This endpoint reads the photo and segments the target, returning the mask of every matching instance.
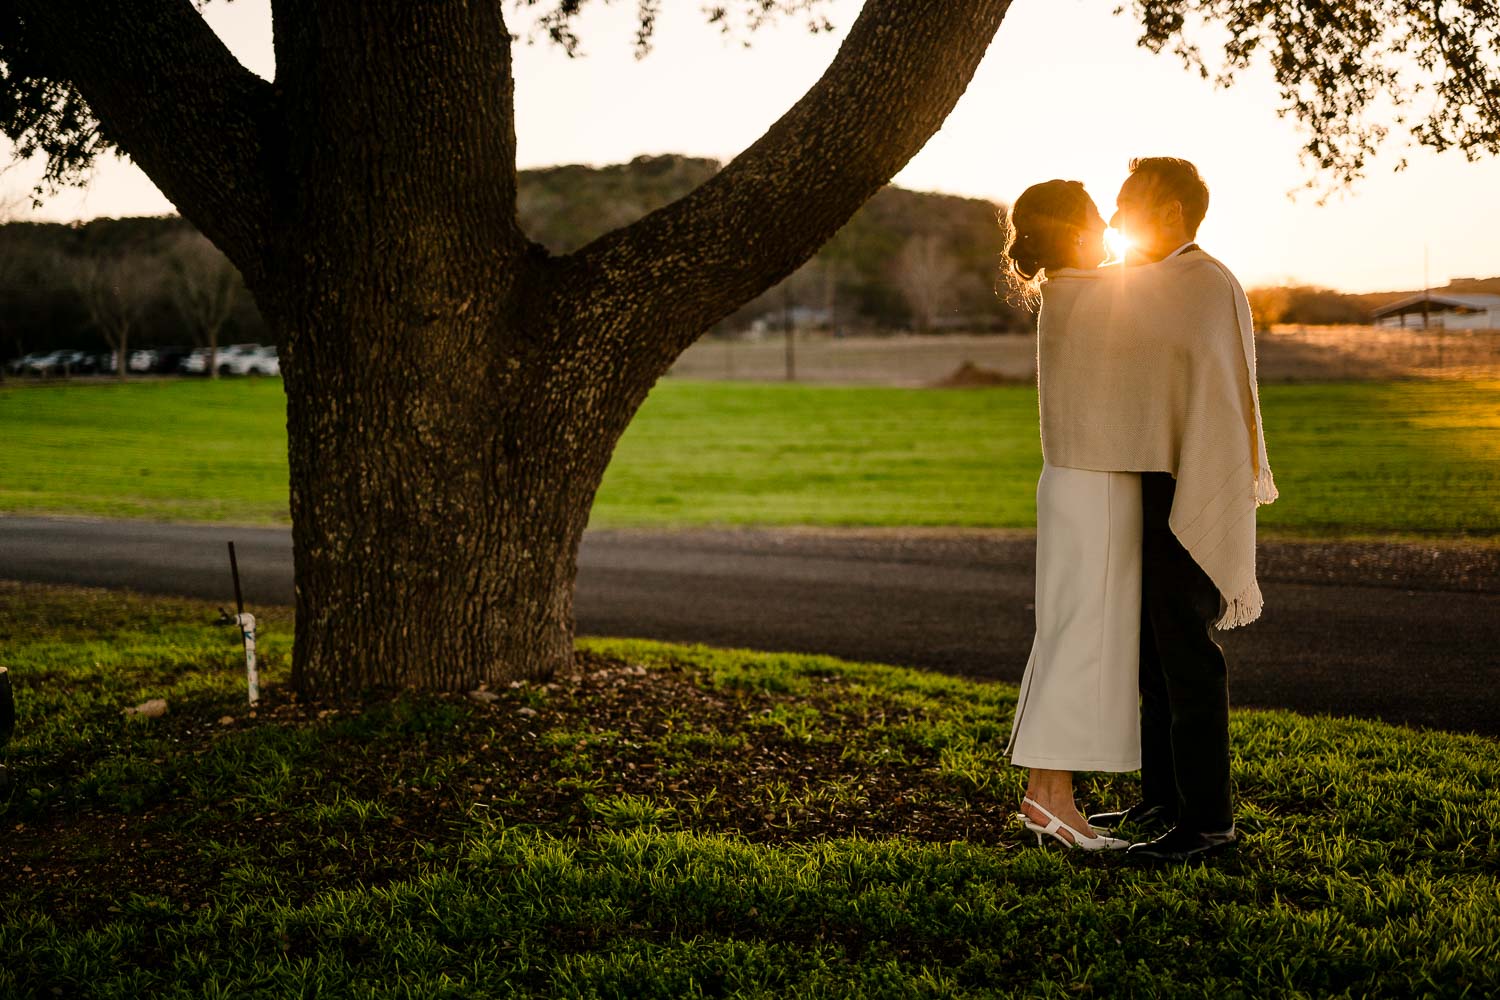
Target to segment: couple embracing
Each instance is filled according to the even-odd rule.
[[[1182,861],[1220,849],[1236,841],[1231,793],[1226,662],[1213,630],[1246,624],[1258,617],[1263,600],[1255,578],[1255,509],[1276,498],[1262,433],[1249,302],[1232,273],[1193,242],[1208,205],[1208,190],[1194,165],[1162,156],[1132,161],[1112,222],[1133,245],[1122,263],[1103,266],[1106,223],[1080,182],[1054,180],[1031,187],[1011,206],[1004,262],[1008,284],[1039,307],[1038,360],[1043,468],[1037,490],[1036,637],[1020,690],[1007,754],[1030,775],[1019,818],[1028,830],[1082,850],[1122,850],[1145,860]],[[1075,771],[1141,771],[1141,801],[1122,811],[1081,816],[1074,800]]]

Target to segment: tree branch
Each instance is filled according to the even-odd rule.
[[[1009,0],[974,0],[963,5],[934,0],[869,0],[824,76],[765,135],[696,191],[624,228],[611,232],[557,263],[559,293],[582,307],[583,346],[619,340],[615,353],[664,368],[708,326],[796,269],[829,238],[930,139],[962,95],[1009,7]]]
[[[50,79],[68,82],[90,104],[105,137],[131,157],[186,217],[248,273],[258,271],[271,217],[270,189],[264,160],[268,115],[273,106],[272,87],[239,64],[188,0],[12,0],[28,55]]]

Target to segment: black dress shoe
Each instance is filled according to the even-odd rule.
[[[1223,849],[1236,842],[1238,838],[1232,824],[1227,830],[1215,832],[1202,832],[1175,826],[1165,834],[1148,842],[1132,844],[1127,850],[1127,857],[1150,861],[1182,862]]]
[[[1126,829],[1148,836],[1164,833],[1176,825],[1176,817],[1163,806],[1140,803],[1122,811],[1092,814],[1087,817],[1088,824],[1097,831],[1114,831]]]

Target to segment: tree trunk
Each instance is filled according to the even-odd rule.
[[[521,294],[536,289],[538,255],[521,234],[515,216],[515,153],[509,37],[498,4],[433,4],[418,13],[398,4],[306,5],[278,3],[277,76],[288,127],[280,176],[297,179],[279,188],[269,276],[246,275],[278,342],[287,400],[297,619],[292,678],[300,691],[323,696],[389,686],[457,690],[512,677],[542,678],[571,663],[573,580],[576,550],[601,468],[581,468],[562,366],[545,351],[557,344],[542,325],[528,324]]]
[[[571,664],[576,553],[594,495],[617,440],[658,376],[710,325],[797,269],[925,144],[958,100],[1008,7],[1008,0],[868,0],[826,73],[765,135],[697,191],[562,258],[528,243],[517,222],[511,37],[500,4],[467,2],[326,4],[272,0],[277,79],[271,85],[241,68],[186,0],[124,0],[107,6],[78,0],[17,0],[30,42],[44,49],[123,149],[239,268],[277,339],[286,390],[297,611],[292,679],[307,695],[336,696],[374,687],[464,688],[514,677],[544,678]]]
[[[600,391],[599,378],[580,366],[522,364],[514,346],[548,326],[543,316],[531,328],[505,284],[460,314],[415,327],[388,308],[383,321],[349,305],[369,286],[351,279],[280,329],[286,347],[281,356],[287,394],[297,621],[292,682],[304,694],[331,696],[371,688],[465,690],[514,678],[545,679],[571,666],[573,636],[572,598],[578,546],[610,453],[650,382],[633,392]]]
[[[512,678],[544,679],[571,666],[577,550],[593,499],[616,443],[656,379],[708,325],[801,265],[931,135],[956,100],[1004,12],[1001,0],[987,0],[958,19],[891,1],[867,9],[824,79],[757,146],[697,193],[567,257],[553,258],[526,240],[517,223],[510,53],[496,5],[439,5],[417,18],[395,13],[373,34],[367,5],[305,7],[278,38],[278,85],[289,124],[284,186],[268,256],[282,272],[246,276],[279,340],[287,398],[297,615],[293,676],[299,691],[332,696],[369,687],[462,689]],[[421,70],[372,77],[368,65],[406,65],[411,52],[422,53]],[[828,137],[829,116],[854,133],[854,145]],[[888,81],[904,73],[925,84],[920,92]]]

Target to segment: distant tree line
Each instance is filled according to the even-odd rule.
[[[79,224],[13,222],[0,228],[0,353],[10,356],[63,348],[104,352],[173,345],[215,347],[220,343],[268,340],[264,322],[235,269],[220,252],[188,223],[176,217],[97,219]]]
[[[1414,294],[1416,290],[1361,293],[1346,293],[1311,285],[1259,286],[1247,292],[1257,326],[1263,328],[1281,324],[1294,325],[1361,325],[1370,323],[1373,311],[1395,300]],[[1456,279],[1433,291],[1453,294],[1476,293],[1500,294],[1500,277]]]
[[[186,221],[176,217],[96,219],[78,224],[14,222],[0,227],[0,356],[65,348],[99,351],[178,345],[206,346],[271,339],[252,299],[229,261]],[[1032,317],[1008,305],[993,289],[999,252],[996,204],[986,201],[888,187],[879,192],[804,267],[718,324],[715,331],[812,326],[839,330],[1028,331]],[[522,224],[553,253],[567,253],[684,195],[718,171],[717,161],[667,154],[604,167],[562,166],[520,172],[519,208]],[[1408,292],[1350,294],[1311,285],[1261,286],[1248,292],[1258,326],[1367,324],[1372,310]],[[1500,292],[1500,279],[1459,279],[1445,287],[1450,292]]]
[[[1278,324],[1323,325],[1361,324],[1369,322],[1370,312],[1358,297],[1316,286],[1296,285],[1292,286],[1266,286],[1250,289],[1247,293],[1256,325],[1263,329]]]
[[[97,219],[77,224],[13,222],[0,228],[0,354],[11,356],[66,347],[92,351],[269,340],[255,304],[227,260],[186,221],[176,217]],[[744,330],[757,322],[776,330],[786,321],[840,330],[1019,331],[1030,329],[1031,317],[1007,305],[993,290],[999,253],[996,205],[991,202],[887,187],[870,200],[823,249],[797,272],[720,323],[717,331]],[[520,172],[519,209],[522,224],[553,253],[566,253],[693,190],[720,168],[714,160],[666,155],[605,167],[565,166]]]
[[[999,257],[998,205],[990,201],[919,192],[888,186],[876,194],[803,268],[720,323],[717,330],[742,330],[757,320],[777,325],[787,316],[818,317],[819,324],[843,329],[984,330],[1027,330],[1032,318],[1006,304],[994,291]],[[715,174],[721,165],[715,160],[667,154],[604,167],[567,166],[521,171],[519,185],[519,215],[524,228],[555,253],[572,252],[596,237],[686,195]]]

